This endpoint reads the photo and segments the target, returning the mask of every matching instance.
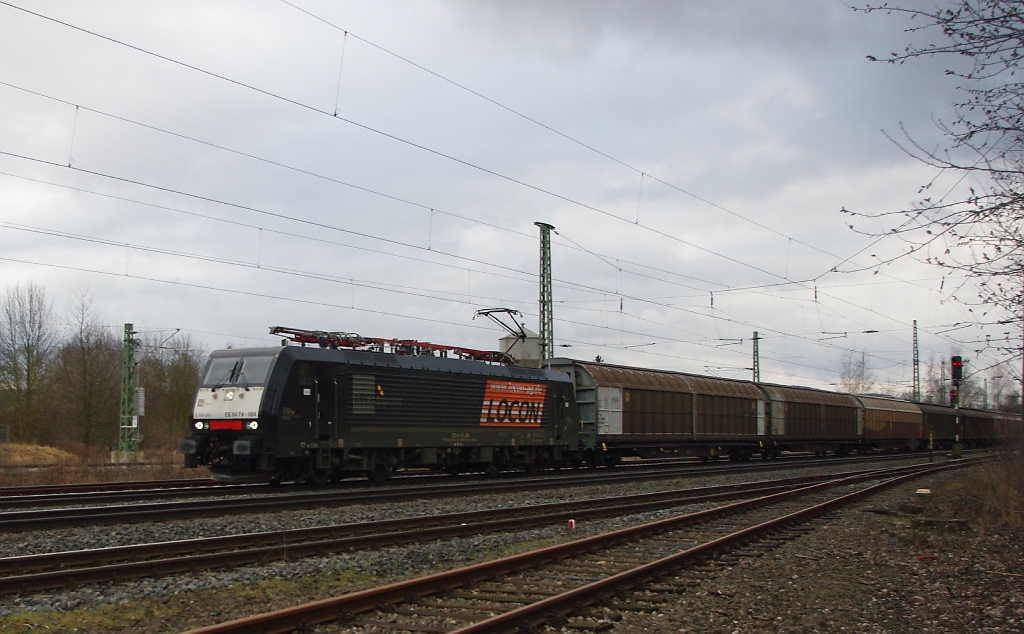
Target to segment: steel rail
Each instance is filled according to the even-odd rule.
[[[743,529],[627,571],[622,572],[560,594],[521,607],[467,626],[451,630],[448,634],[473,634],[509,631],[522,624],[543,622],[545,614],[570,612],[574,606],[590,604],[606,594],[626,585],[634,585],[645,580],[657,577],[672,569],[705,557],[713,551],[748,540],[753,536],[772,533],[783,527],[804,521],[914,477],[915,473],[895,477],[846,495]]]
[[[584,519],[624,515],[668,508],[682,504],[708,502],[780,491],[840,477],[878,477],[917,470],[921,467],[900,467],[892,469],[766,481],[536,505],[528,507],[495,509],[270,532],[0,558],[0,589],[0,595],[30,592],[94,583],[199,571],[300,558],[389,545],[463,536],[563,522],[568,519]]]
[[[810,492],[851,483],[851,478],[840,478],[825,482],[730,504],[715,508],[640,525],[473,565],[297,606],[191,630],[188,634],[224,634],[236,632],[255,632],[269,634],[289,632],[300,626],[331,621],[342,615],[350,615],[374,609],[379,606],[400,603],[410,597],[419,597],[517,571],[560,560],[650,535],[683,527],[698,522],[764,506]],[[965,466],[961,463],[929,467],[887,480],[883,485],[889,485],[930,472]],[[749,528],[739,532],[745,537],[752,534]],[[876,491],[880,484],[866,490]],[[784,516],[792,521],[794,513]],[[719,545],[726,542],[714,540]]]
[[[353,490],[349,489],[275,490],[276,495],[237,497],[224,497],[214,500],[196,501],[192,500],[120,505],[38,509],[0,512],[0,532],[165,520],[189,519],[247,513],[263,513],[301,509],[332,507],[457,495],[492,494],[506,492],[575,486],[588,486],[645,480],[653,476],[685,477],[692,475],[753,472],[779,469],[770,465],[709,471],[699,466],[685,470],[661,469],[639,472],[602,471],[595,473],[560,475],[556,474],[539,477],[496,480],[479,479],[466,483],[435,483]],[[799,465],[815,467],[823,464],[809,462]]]
[[[238,483],[218,482],[208,479],[188,479],[0,487],[0,509],[86,505],[179,497],[219,496],[239,494],[277,495],[312,491],[336,491],[343,488],[366,488],[367,482],[354,477],[329,488],[297,484],[275,486],[264,483]],[[880,454],[824,458],[801,454],[794,454],[764,462],[724,462],[720,464],[698,464],[694,458],[655,458],[623,463],[611,469],[602,468],[598,471],[570,472],[547,472],[541,478],[561,478],[571,482],[576,479],[629,478],[642,474],[672,471],[681,478],[693,474],[705,475],[726,472],[753,472],[843,464],[855,464],[904,460],[908,458],[907,454]],[[422,471],[413,471],[394,478],[387,486],[399,487],[419,484],[426,480],[446,480],[451,484],[450,476]],[[459,478],[492,482],[525,478],[521,472],[507,472],[496,476],[485,476],[481,474],[468,474]],[[923,459],[925,454],[916,454]]]
[[[49,495],[75,493],[87,493],[172,488],[227,486],[236,486],[229,483],[217,483],[207,478],[186,478],[184,479],[156,480],[141,480],[106,482],[11,486],[0,487],[0,500],[7,498],[16,498],[24,496]]]

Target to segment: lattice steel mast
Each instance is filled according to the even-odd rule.
[[[553,309],[550,232],[554,229],[552,225],[540,222],[534,222],[540,229],[541,246],[540,251],[540,276],[541,280],[539,301],[540,313],[540,333],[541,361],[554,358],[553,329]]]
[[[760,382],[759,348],[759,336],[758,331],[754,331],[753,334],[753,382]]]
[[[920,364],[918,341],[917,321],[913,319],[913,400],[916,402],[921,402]]]
[[[134,337],[133,324],[127,323],[124,327],[121,398],[120,411],[120,423],[118,452],[137,452],[140,444],[138,425],[136,413],[135,368],[135,349],[139,342]]]

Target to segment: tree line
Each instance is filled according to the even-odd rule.
[[[8,287],[0,300],[0,440],[48,445],[81,453],[117,448],[120,427],[123,362],[123,326],[102,325],[94,313],[91,295],[83,290],[70,300],[61,314],[56,314],[44,288],[30,282]],[[139,335],[133,370],[139,387],[145,388],[145,415],[139,420],[143,449],[172,448],[188,433],[187,425],[196,388],[206,355],[185,334],[152,333]]]
[[[865,353],[848,350],[843,353],[836,387],[840,391],[856,394],[876,393],[903,399],[945,405],[950,404],[950,391],[953,387],[950,366],[950,358],[934,358],[922,364],[921,391],[918,399],[914,398],[913,390],[904,384],[880,382],[867,363]],[[969,361],[958,388],[959,404],[963,407],[993,410],[1011,413],[1020,412],[1020,395],[1013,371],[1002,364],[976,372],[970,366]]]

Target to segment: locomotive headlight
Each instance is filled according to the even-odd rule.
[[[247,428],[254,431],[258,429],[259,425],[257,421],[253,420],[247,424]]]
[[[201,421],[197,421],[193,424],[196,430],[200,430],[204,429],[204,423]]]

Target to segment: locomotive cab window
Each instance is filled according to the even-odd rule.
[[[205,387],[242,387],[261,386],[265,385],[269,371],[276,357],[272,356],[234,356],[230,357],[215,357],[211,359],[204,375],[201,385]]]
[[[293,372],[296,381],[299,385],[306,386],[312,386],[314,383],[314,373],[312,365],[308,363],[297,363]]]

